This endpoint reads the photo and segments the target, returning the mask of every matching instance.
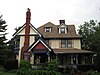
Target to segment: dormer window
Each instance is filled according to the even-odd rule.
[[[45,32],[51,32],[51,27],[45,27]]]
[[[60,28],[60,32],[63,33],[65,33],[65,28],[63,27],[64,28]]]
[[[59,33],[62,34],[67,33],[67,28],[65,27],[60,27],[59,29]]]
[[[65,20],[59,20],[60,24],[58,28],[59,29],[59,33],[61,34],[64,33],[62,34],[67,33],[67,25],[65,24]]]

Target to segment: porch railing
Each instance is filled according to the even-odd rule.
[[[47,63],[41,63],[39,64],[31,64],[33,70],[34,69],[46,69],[43,67],[47,65]]]

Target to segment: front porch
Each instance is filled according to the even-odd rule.
[[[59,59],[60,64],[66,65],[75,64],[73,65],[78,64],[93,64],[94,63],[93,60],[93,55],[91,54],[56,54],[56,58]]]
[[[57,58],[60,63],[59,66],[61,68],[66,68],[66,66],[72,66],[73,68],[77,68],[77,65],[93,65],[94,63],[93,56],[94,58],[94,52],[90,51],[77,49],[73,48],[65,49],[66,48],[62,49],[55,49],[53,50],[56,55],[55,54],[56,58],[56,60]]]
[[[33,68],[35,69],[39,68],[43,68],[41,67],[48,64],[47,63],[53,60],[53,59],[57,59],[57,60],[59,63],[59,68],[67,68],[65,67],[70,66],[74,68],[77,68],[78,65],[93,65],[94,63],[93,58],[93,54],[89,53],[70,53],[66,54],[68,53],[60,54],[55,54],[41,53],[33,53],[31,57],[31,63]]]

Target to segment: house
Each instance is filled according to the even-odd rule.
[[[26,23],[13,35],[15,39],[15,47],[16,59],[18,59],[20,63],[21,58],[22,59],[27,60],[33,65],[37,65],[46,63],[52,61],[54,59],[58,59],[60,62],[59,67],[64,68],[67,66],[65,65],[75,65],[73,66],[82,65],[88,65],[93,64],[93,53],[92,51],[84,50],[81,49],[81,42],[82,36],[78,35],[75,30],[75,25],[66,25],[65,20],[59,20],[59,25],[56,25],[50,22],[47,23],[43,25],[38,28],[36,28],[30,23],[31,17],[31,13],[29,8],[28,11],[26,13]]]

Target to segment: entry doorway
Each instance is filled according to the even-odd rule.
[[[34,56],[34,64],[39,64],[48,62],[48,57],[46,53],[35,53]]]

